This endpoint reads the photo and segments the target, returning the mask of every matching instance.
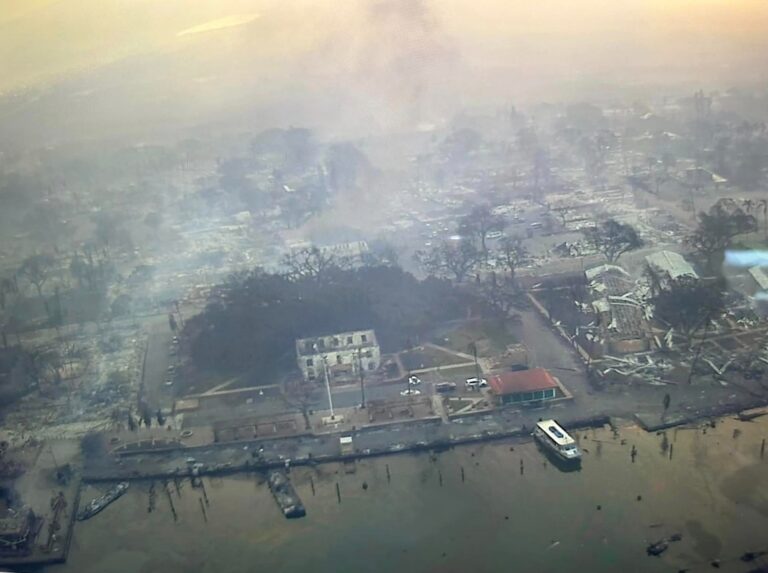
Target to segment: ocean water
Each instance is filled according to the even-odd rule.
[[[632,426],[621,427],[617,437],[609,428],[578,432],[585,455],[581,470],[566,472],[553,465],[533,443],[495,442],[461,447],[435,454],[403,454],[357,462],[352,473],[339,464],[293,469],[290,475],[309,512],[304,519],[285,520],[260,475],[204,479],[208,503],[201,511],[202,492],[185,481],[178,492],[171,486],[171,499],[179,519],[174,520],[166,492],[158,482],[155,510],[148,512],[149,484],[134,483],[127,494],[95,518],[77,525],[68,563],[48,569],[56,573],[310,571],[314,573],[407,571],[412,572],[520,572],[713,571],[712,561],[717,559],[720,571],[752,571],[762,562],[743,563],[739,558],[744,552],[768,550],[768,459],[760,456],[761,441],[768,436],[768,417],[745,423],[726,418],[714,428],[668,430],[665,449],[664,436],[646,433]],[[647,544],[675,533],[683,534],[660,558],[646,555]],[[85,489],[84,501],[99,490]],[[634,463],[630,456],[632,445],[638,449]]]

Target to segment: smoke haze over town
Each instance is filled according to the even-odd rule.
[[[766,446],[768,422],[768,1],[755,0],[0,0],[0,570],[64,573],[298,571],[591,571],[768,571]]]

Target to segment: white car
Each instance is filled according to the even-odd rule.
[[[466,386],[470,388],[485,387],[488,385],[486,379],[482,378],[473,377],[469,378],[465,381]]]
[[[421,384],[421,380],[416,376],[415,375],[411,375],[408,379],[408,384],[413,386]]]
[[[400,392],[401,397],[402,396],[408,396],[419,395],[421,394],[420,390],[416,389],[408,389]]]

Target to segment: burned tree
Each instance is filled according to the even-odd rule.
[[[757,231],[757,221],[755,217],[744,212],[740,207],[732,206],[728,203],[718,202],[707,213],[701,212],[699,216],[699,224],[695,231],[687,238],[687,242],[705,261],[710,270],[716,269],[721,261],[724,251],[732,245],[733,239],[739,235]]]
[[[565,227],[569,216],[574,210],[572,206],[562,203],[560,204],[553,205],[550,207],[550,211],[555,213],[558,217],[563,227]]]
[[[305,430],[311,430],[311,422],[309,417],[311,413],[311,408],[316,388],[315,386],[303,380],[287,382],[284,386],[283,398],[287,405],[295,408],[301,412],[305,425]]]
[[[621,255],[629,251],[637,249],[643,245],[643,243],[636,231],[631,225],[623,224],[613,219],[609,219],[596,226],[583,231],[586,241],[607,258],[610,263],[615,263]]]
[[[686,337],[689,342],[697,332],[708,325],[722,312],[724,305],[722,287],[720,283],[707,282],[691,277],[682,277],[671,282],[652,299],[655,309],[655,316],[669,325]]]
[[[513,314],[512,310],[521,306],[521,296],[524,296],[509,278],[501,279],[497,277],[495,272],[491,272],[485,280],[480,281],[477,285],[478,290],[483,299],[495,312],[504,317],[508,317]]]
[[[510,279],[514,279],[516,271],[519,266],[526,258],[528,254],[520,238],[514,237],[504,237],[499,242],[501,257],[509,273]]]
[[[292,279],[298,279],[311,278],[319,280],[326,276],[328,272],[337,269],[347,268],[350,262],[345,259],[325,252],[315,246],[296,250],[284,256],[282,262],[283,266],[287,269],[286,275]]]
[[[501,231],[504,227],[504,219],[492,213],[491,209],[485,205],[477,205],[471,209],[471,211],[461,219],[459,226],[459,231],[468,236],[479,241],[483,256],[487,258],[488,250],[486,242],[488,233],[492,231]]]
[[[456,282],[461,282],[477,264],[483,258],[481,253],[469,240],[462,240],[457,244],[445,241],[427,251],[417,251],[415,258],[425,271],[431,275],[452,275]]]
[[[7,295],[17,293],[18,291],[16,284],[16,281],[12,278],[5,277],[0,279],[0,310],[5,310],[7,301]]]
[[[42,298],[42,288],[45,283],[50,277],[51,271],[55,261],[51,255],[43,254],[39,254],[28,257],[19,269],[18,274],[23,277],[36,287],[38,296]]]

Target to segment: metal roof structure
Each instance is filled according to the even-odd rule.
[[[664,250],[645,256],[646,261],[655,269],[668,275],[669,278],[674,280],[684,276],[698,278],[697,274],[689,262],[680,254],[670,251]]]

